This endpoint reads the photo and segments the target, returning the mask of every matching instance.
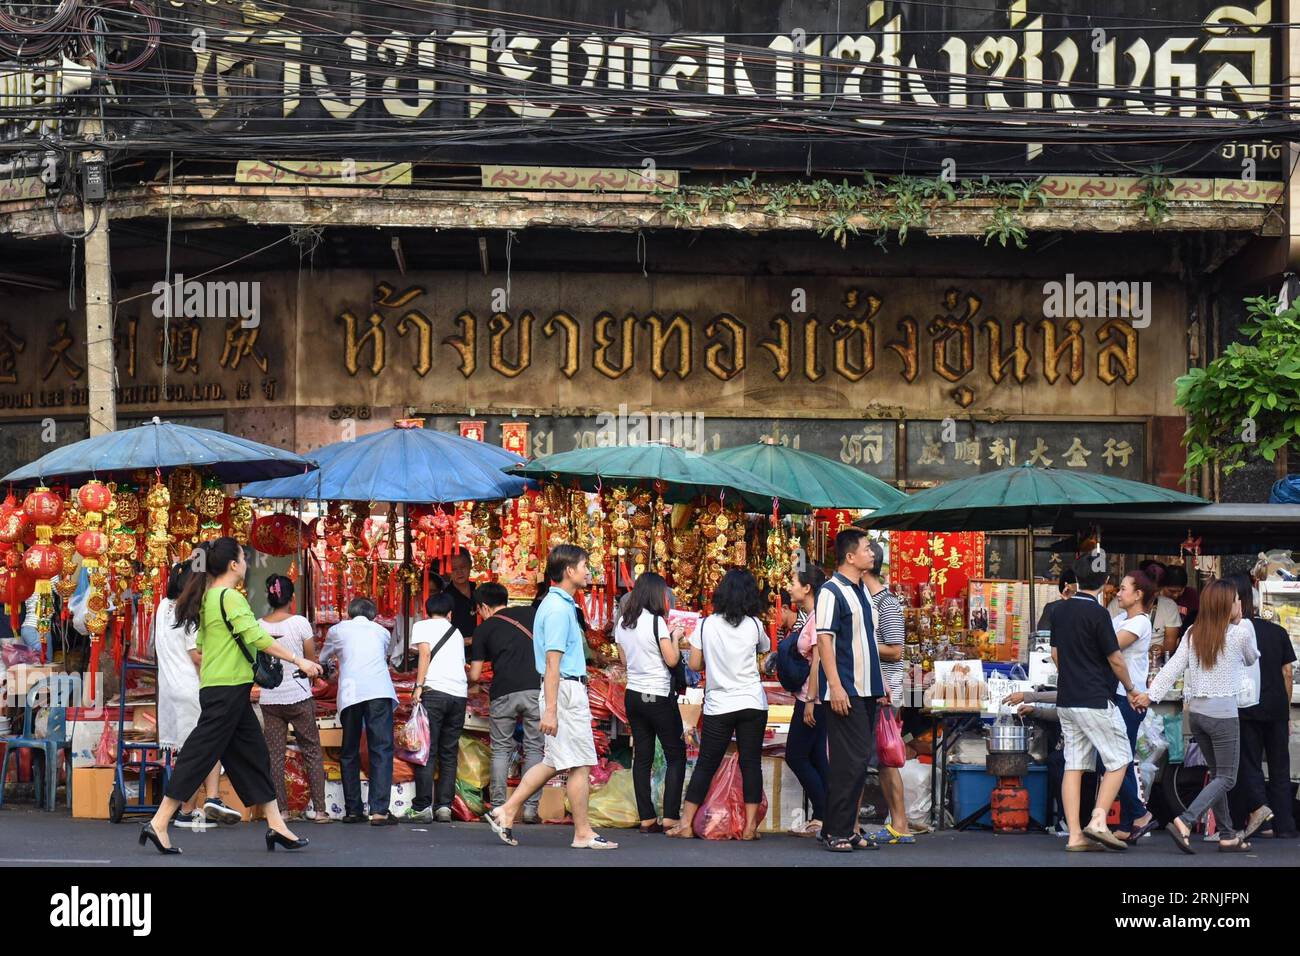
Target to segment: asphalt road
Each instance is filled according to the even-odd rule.
[[[296,833],[313,841],[307,850],[266,852],[260,823],[196,832],[171,828],[172,844],[184,849],[181,856],[165,857],[136,843],[143,818],[128,817],[122,824],[71,819],[64,810],[47,814],[24,806],[0,808],[0,869],[19,866],[133,867],[254,866],[264,867],[399,866],[628,866],[841,867],[1062,866],[1098,868],[1169,867],[1217,868],[1300,865],[1300,841],[1256,837],[1251,854],[1221,854],[1214,844],[1195,843],[1196,856],[1182,855],[1162,831],[1149,835],[1138,848],[1119,853],[1065,854],[1063,839],[1043,834],[999,835],[986,832],[946,832],[920,836],[915,846],[887,846],[878,851],[836,855],[820,850],[814,841],[781,835],[766,835],[757,843],[680,841],[628,831],[605,830],[605,835],[620,842],[620,850],[596,852],[571,849],[572,827],[555,825],[516,827],[521,846],[512,849],[499,842],[485,824],[405,825],[380,829],[367,826],[297,824]]]

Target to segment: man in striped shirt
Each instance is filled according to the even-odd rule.
[[[882,673],[886,686],[886,694],[878,702],[878,706],[891,708],[896,718],[902,703],[902,687],[907,667],[904,657],[905,624],[902,606],[887,587],[883,578],[884,551],[880,544],[872,542],[868,545],[873,555],[872,568],[862,574],[862,583],[872,601],[876,628],[876,639]],[[880,766],[878,770],[881,787],[889,807],[890,820],[876,836],[877,841],[892,844],[915,844],[908,825],[902,776],[899,768]]]

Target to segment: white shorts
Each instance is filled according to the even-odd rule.
[[[1098,756],[1107,772],[1123,769],[1133,762],[1133,756],[1124,722],[1118,707],[1111,701],[1105,709],[1070,707],[1057,707],[1062,729],[1064,745],[1065,770],[1090,772],[1095,771]]]
[[[592,727],[592,718],[586,686],[576,681],[562,679],[559,686],[557,712],[557,735],[544,737],[544,764],[558,771],[563,771],[578,767],[592,767],[598,764]],[[539,694],[539,711],[545,717],[546,705],[544,686]]]

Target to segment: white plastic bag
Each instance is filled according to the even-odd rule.
[[[904,789],[906,812],[909,822],[928,823],[933,803],[930,787],[931,781],[931,767],[915,759],[910,759],[900,770]]]
[[[1169,748],[1168,742],[1164,734],[1163,719],[1156,715],[1154,711],[1148,710],[1139,728],[1135,756],[1139,762],[1157,765]]]

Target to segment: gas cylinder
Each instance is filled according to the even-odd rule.
[[[1002,833],[1022,833],[1027,832],[1030,820],[1030,799],[1029,794],[1020,777],[999,777],[997,785],[990,797],[991,818],[995,832]]]

